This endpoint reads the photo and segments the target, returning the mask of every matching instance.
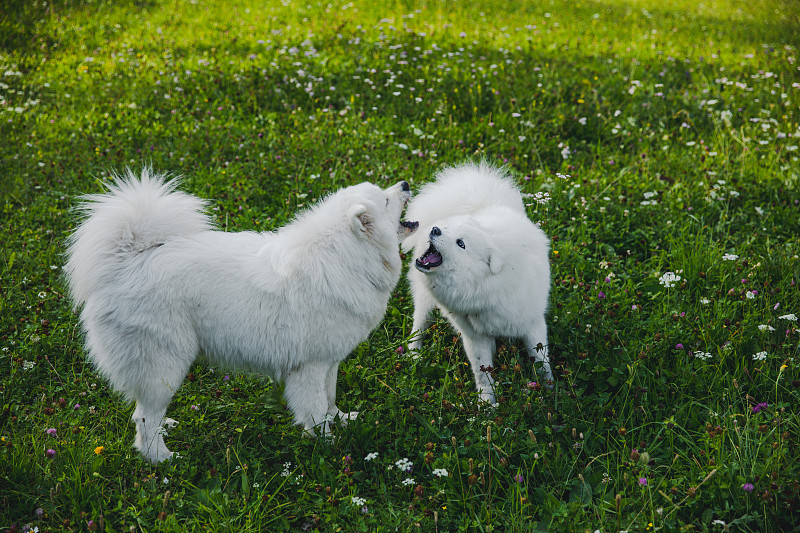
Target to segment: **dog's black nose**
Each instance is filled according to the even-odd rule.
[[[441,236],[442,233],[439,227],[433,226],[430,232],[430,236],[432,237],[437,236]]]
[[[410,187],[407,181],[402,181],[400,182],[401,188],[404,192],[408,192],[410,191]]]

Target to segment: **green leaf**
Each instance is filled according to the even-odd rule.
[[[577,479],[572,482],[572,487],[569,498],[571,502],[579,502],[584,505],[592,504],[592,491],[591,487],[587,482]]]
[[[243,473],[242,475],[241,484],[241,491],[244,496],[247,497],[250,495],[250,483],[247,475]]]

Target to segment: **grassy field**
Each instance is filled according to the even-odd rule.
[[[792,531],[800,528],[800,259],[800,12],[793,0],[691,2],[646,0],[343,2],[164,0],[6,0],[0,13],[0,527],[13,531],[283,531]],[[198,362],[167,412],[180,422],[166,440],[183,458],[157,467],[145,463],[133,449],[132,410],[86,362],[78,323],[61,277],[65,238],[77,223],[72,209],[79,194],[97,192],[111,171],[148,164],[185,177],[184,188],[208,200],[221,229],[273,230],[330,190],[365,180],[384,185],[405,179],[416,189],[445,165],[480,159],[507,166],[528,196],[529,214],[552,237],[552,295],[548,323],[557,384],[553,392],[539,387],[528,353],[512,341],[500,343],[495,371],[501,402],[495,409],[480,409],[460,340],[440,317],[420,359],[407,356],[412,307],[406,282],[401,280],[381,326],[341,366],[339,406],[363,414],[328,440],[301,439],[282,401],[280,385],[263,376],[239,375]]]

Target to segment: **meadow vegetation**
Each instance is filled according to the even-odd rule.
[[[0,17],[0,528],[13,531],[282,531],[790,531],[800,529],[800,291],[800,56],[800,13],[792,0],[692,2],[687,0],[405,1],[390,2],[206,0],[6,0]],[[552,295],[548,319],[556,387],[542,388],[528,353],[515,341],[500,342],[493,374],[499,386],[497,408],[480,408],[460,341],[439,317],[419,358],[408,356],[412,305],[405,281],[397,287],[383,323],[341,366],[338,404],[361,418],[326,439],[303,439],[282,402],[280,383],[197,362],[167,413],[180,422],[166,440],[183,457],[155,467],[133,450],[132,406],[111,390],[85,359],[81,331],[61,276],[65,239],[77,222],[72,209],[81,194],[98,192],[114,170],[146,166],[183,176],[183,188],[210,201],[210,210],[224,231],[273,230],[328,192],[366,179],[384,186],[404,178],[416,189],[444,166],[472,159],[506,165],[525,193],[530,215],[552,237]]]

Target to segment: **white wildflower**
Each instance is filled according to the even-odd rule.
[[[669,288],[673,287],[675,283],[681,280],[682,278],[676,274],[672,272],[667,272],[659,278],[659,283],[665,287]]]
[[[547,204],[551,198],[548,192],[539,192],[535,193],[531,196],[534,200],[536,204],[542,205]],[[527,205],[531,206],[533,203]]]
[[[413,463],[406,458],[404,458],[395,462],[395,464],[399,470],[407,472],[410,472],[413,468]]]

